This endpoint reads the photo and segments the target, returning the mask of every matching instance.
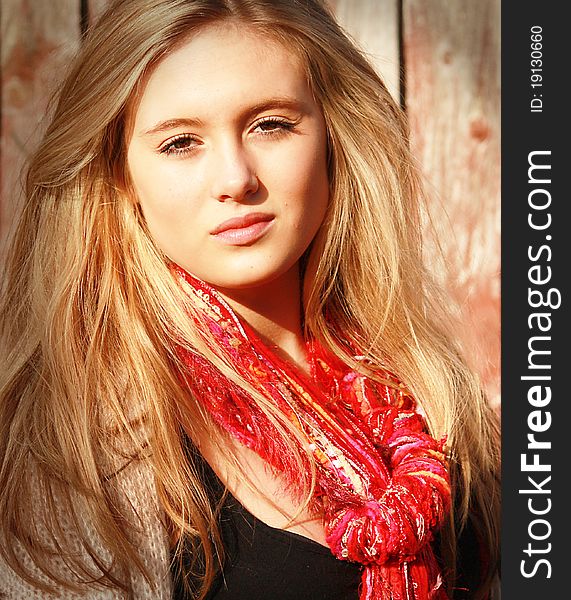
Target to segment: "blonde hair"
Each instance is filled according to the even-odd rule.
[[[129,534],[134,520],[123,511],[115,475],[128,461],[143,460],[150,462],[173,543],[186,535],[204,559],[202,584],[195,592],[202,599],[213,580],[220,541],[215,531],[216,507],[211,505],[196,468],[184,447],[183,431],[192,439],[206,428],[224,449],[224,438],[178,383],[175,342],[200,349],[231,378],[250,391],[251,387],[222,354],[210,354],[189,323],[188,312],[196,310],[173,278],[166,261],[151,239],[130,188],[125,163],[126,118],[145,78],[159,60],[199,28],[222,19],[232,19],[285,44],[303,58],[314,96],[321,106],[327,123],[331,198],[326,219],[304,261],[305,328],[354,368],[361,368],[342,352],[326,322],[326,313],[358,341],[371,366],[395,371],[420,401],[433,435],[448,435],[456,504],[444,537],[452,583],[456,536],[470,513],[476,513],[493,568],[498,558],[498,427],[478,382],[461,358],[452,319],[423,265],[421,233],[422,187],[410,155],[406,120],[374,70],[349,40],[321,1],[275,0],[117,0],[90,33],[60,93],[51,124],[28,169],[25,205],[7,265],[0,315],[3,367],[0,384],[0,515],[4,557],[23,578],[35,580],[14,548],[15,540],[50,580],[36,583],[47,591],[53,584],[74,587],[51,572],[47,546],[36,524],[40,518],[57,551],[66,552],[56,508],[62,502],[76,524],[78,538],[94,562],[90,564],[67,551],[67,563],[76,577],[131,592],[128,572],[134,569],[150,577]],[[254,394],[264,411],[279,425],[295,456],[302,461],[291,430],[264,398]],[[89,520],[114,561],[95,555],[82,522]],[[46,500],[43,510],[27,508],[19,499],[39,485]]]

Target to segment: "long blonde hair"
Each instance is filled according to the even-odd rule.
[[[219,540],[215,528],[216,507],[211,506],[196,468],[184,448],[183,431],[191,438],[205,430],[224,448],[223,437],[178,383],[174,342],[201,349],[204,345],[189,325],[190,304],[149,235],[130,187],[125,161],[126,116],[152,66],[200,27],[221,19],[235,19],[284,44],[303,58],[313,92],[327,123],[331,198],[326,218],[305,260],[304,311],[306,332],[315,336],[354,368],[361,368],[344,355],[326,324],[326,313],[357,339],[370,365],[394,370],[418,398],[434,436],[448,435],[456,506],[443,538],[452,578],[455,537],[470,513],[476,514],[492,566],[498,558],[498,428],[478,382],[462,360],[450,314],[423,266],[421,231],[422,186],[409,152],[406,120],[376,73],[345,35],[321,0],[115,0],[90,33],[62,88],[50,126],[28,169],[25,204],[6,267],[0,316],[2,363],[0,390],[0,515],[3,556],[23,578],[34,579],[13,547],[16,541],[54,584],[73,587],[71,582],[58,580],[50,568],[45,535],[64,553],[67,548],[56,516],[62,504],[77,525],[77,537],[92,556],[91,565],[68,552],[67,561],[76,576],[130,592],[129,570],[150,577],[130,534],[130,521],[122,510],[116,474],[128,461],[145,460],[151,465],[172,543],[186,536],[203,558],[203,579],[195,594],[202,599],[214,578]],[[299,453],[287,425],[263,397],[255,396],[265,412],[280,426],[294,453]],[[114,563],[92,551],[86,529],[79,524],[88,519]],[[226,374],[247,389],[251,387],[223,356],[209,356]],[[19,500],[40,488],[46,504],[39,514]]]

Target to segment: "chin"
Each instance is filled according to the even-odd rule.
[[[277,265],[273,269],[265,260],[265,264],[259,266],[251,263],[244,265],[236,265],[230,268],[225,267],[217,270],[210,269],[208,271],[195,272],[191,269],[187,269],[193,274],[212,286],[224,290],[243,290],[259,288],[275,282],[290,271],[297,263]]]

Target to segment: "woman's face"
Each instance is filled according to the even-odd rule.
[[[323,220],[329,193],[326,159],[326,131],[323,116],[311,93],[301,61],[293,52],[244,26],[224,23],[202,29],[188,42],[162,60],[147,79],[134,114],[127,155],[128,169],[150,232],[163,251],[183,268],[216,287],[232,289],[256,287],[274,280],[294,268],[314,237]]]

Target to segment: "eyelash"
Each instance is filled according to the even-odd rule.
[[[263,125],[271,125],[278,126],[277,128],[262,132],[262,135],[278,135],[294,129],[295,123],[282,118],[274,117],[267,117],[269,118],[263,119],[256,124],[256,128]]]
[[[193,148],[188,146],[177,149],[176,144],[180,142],[190,142],[197,141],[196,138],[188,134],[179,134],[173,138],[168,141],[159,148],[159,152],[162,154],[171,155],[183,155],[192,152]]]
[[[180,148],[176,148],[176,144],[182,142],[190,143],[188,142],[199,141],[195,137],[189,134],[180,134],[169,140],[158,149],[161,154],[180,156],[189,154],[193,152],[195,148],[194,146],[187,146]],[[278,137],[290,131],[295,127],[295,123],[289,121],[281,118],[273,117],[269,117],[256,123],[254,129],[266,125],[273,125],[274,127],[267,131],[261,131],[259,135],[268,136],[273,136]]]

